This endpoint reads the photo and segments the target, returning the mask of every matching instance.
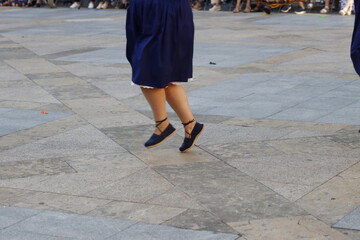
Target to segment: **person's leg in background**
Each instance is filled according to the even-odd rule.
[[[214,6],[208,10],[210,11],[213,12],[221,11],[221,5],[220,0],[211,0],[211,4]]]

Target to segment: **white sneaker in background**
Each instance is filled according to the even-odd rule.
[[[93,9],[94,7],[94,3],[92,2],[90,2],[88,6],[89,9]]]
[[[79,2],[75,2],[69,7],[73,9],[78,8],[80,7],[80,3]]]
[[[100,2],[96,8],[97,10],[98,8],[98,10],[102,8],[103,2]]]
[[[209,9],[209,11],[214,12],[220,11],[221,10],[221,6],[219,5],[214,5],[213,7]]]

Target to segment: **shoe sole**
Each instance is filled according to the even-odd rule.
[[[191,149],[195,144],[198,138],[201,134],[204,128],[204,125],[201,130],[195,138],[195,139],[193,143],[190,147],[183,151],[180,152],[183,153],[184,153]]]
[[[149,148],[148,149],[156,147],[160,145],[166,140],[170,137],[174,135],[176,131],[175,129],[174,131],[160,142],[154,145],[152,145],[145,148]]]

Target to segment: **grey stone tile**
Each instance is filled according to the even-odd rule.
[[[360,164],[358,163],[331,179],[315,189],[314,190],[297,201],[297,204],[309,213],[329,225],[333,225],[339,221],[350,212],[360,205],[360,189],[357,187],[360,183],[360,178],[357,177],[360,168]]]
[[[60,102],[46,91],[40,87],[36,86],[31,86],[29,87],[15,87],[1,88],[0,91],[0,100],[13,101],[25,101],[30,102],[49,103],[55,103],[60,104]]]
[[[347,215],[342,219],[340,221],[333,225],[333,227],[340,228],[342,228],[356,230],[360,231],[360,207],[357,207],[357,208]]]
[[[334,27],[343,26],[352,26],[352,18],[348,19],[338,18],[335,16],[329,15],[325,15],[327,16],[323,18],[319,18],[319,16],[315,14],[313,15],[307,15],[306,19],[301,17],[303,16],[295,16],[295,17],[287,15],[275,16],[269,18],[258,20],[256,20],[252,22],[253,24],[270,25],[277,25],[298,26],[330,26]]]
[[[40,213],[39,211],[31,209],[11,208],[3,206],[0,206],[0,229],[3,229],[15,224]]]
[[[121,153],[108,154],[104,154],[89,156],[85,156],[67,157],[60,159],[65,161],[74,169],[78,172],[86,172],[98,170],[113,170],[117,169],[138,168],[144,168],[148,166],[144,162],[140,160],[134,155],[127,152],[123,152]]]
[[[343,229],[337,229],[338,231],[342,233],[350,239],[352,240],[356,240],[360,238],[360,231],[355,230]]]
[[[94,198],[90,198],[84,197],[65,194],[61,194],[44,192],[33,191],[23,190],[18,190],[17,194],[8,197],[9,206],[13,206],[25,208],[54,211],[66,213],[85,214],[93,210],[98,207],[105,205],[113,200],[107,200]]]
[[[140,168],[125,168],[127,169],[107,170],[100,170],[88,172],[66,173],[62,173],[57,175],[45,176],[34,176],[30,178],[24,178],[10,179],[6,181],[2,181],[0,184],[7,187],[17,187],[37,191],[65,194],[80,196],[87,196],[89,192],[104,188],[108,185],[121,181],[121,179],[134,173],[142,169]],[[96,195],[97,198],[106,199],[110,199],[100,195]]]
[[[252,142],[236,143],[218,144],[208,145],[204,145],[204,149],[218,157],[220,159],[225,160],[229,160],[243,158],[253,157],[257,158],[261,157],[282,155],[285,153],[275,148],[270,145],[265,141],[261,141],[257,142]]]
[[[295,206],[279,195],[235,169],[223,163],[198,163],[198,164],[178,166],[167,166],[155,167],[156,171],[162,174],[171,182],[221,219],[226,222],[264,218],[297,215],[304,213],[301,209]]]
[[[205,231],[201,231],[187,230],[170,227],[164,226],[155,226],[143,224],[138,223],[129,228],[122,232],[108,239],[111,240],[129,240],[127,239],[136,240],[165,240],[169,239],[176,240],[234,240],[238,238],[238,235],[230,234],[209,232]]]
[[[86,193],[86,196],[102,198],[118,200],[123,201],[130,201],[134,202],[143,203],[155,197],[164,193],[173,187],[166,179],[161,176],[151,169],[146,168],[136,172],[133,174],[118,180],[113,183],[106,186],[102,186],[92,191]]]
[[[37,175],[51,175],[61,173],[73,173],[76,171],[65,162],[57,159],[47,159],[45,160],[26,161],[4,162],[0,162],[0,179],[4,179],[17,178],[32,176]]]
[[[345,107],[334,112],[317,119],[316,121],[319,122],[336,123],[352,125],[360,125],[360,120],[359,122],[360,114],[360,108],[355,108]]]
[[[276,182],[310,185],[322,183],[336,175],[354,164],[358,161],[354,156],[354,158],[334,156],[328,156],[312,154],[283,154],[285,155],[273,156],[265,156],[253,158],[239,158],[227,159],[227,162],[241,171],[253,177],[258,180],[268,180]]]
[[[235,78],[211,85],[189,92],[189,100],[194,108],[194,112],[204,114],[226,116],[238,116],[252,118],[264,118],[299,121],[315,121],[325,116],[336,117],[333,113],[338,110],[357,101],[357,97],[358,91],[354,90],[349,91],[354,95],[345,95],[345,91],[356,81],[350,79],[322,78],[313,79],[312,77],[304,76],[297,76],[274,74],[243,74]],[[338,91],[344,91],[344,97],[334,95]],[[356,111],[352,114],[346,113],[354,116],[355,120],[357,118]],[[344,119],[339,119],[337,123],[341,123]]]
[[[89,98],[70,100],[63,100],[67,105],[72,108],[73,111],[80,115],[90,123],[99,129],[117,127],[123,127],[127,126],[132,127],[139,125],[154,124],[154,122],[145,116],[134,110],[130,107],[123,104],[117,100],[111,97],[103,97],[101,98]]]
[[[43,211],[36,215],[7,229],[17,231],[23,231],[59,237],[82,239],[103,239],[111,236],[125,229],[134,224],[133,222],[100,218],[70,214],[61,213],[45,211]],[[40,229],[39,226],[43,226]]]
[[[136,126],[119,127],[105,128],[101,129],[102,132],[114,141],[127,150],[132,152],[145,150],[144,144],[150,137],[154,130],[154,125],[138,125]],[[178,134],[174,135],[156,149],[161,149],[178,148],[181,144],[183,140]]]
[[[173,188],[168,191],[158,196],[156,196],[145,203],[147,203],[157,205],[173,207],[188,209],[192,209],[203,210],[204,208],[186,194],[183,192],[175,188]]]
[[[311,109],[320,109],[318,110],[325,109],[330,109],[334,110],[336,109],[340,109],[346,106],[348,106],[355,102],[357,102],[357,100],[351,98],[331,97],[322,97],[320,96],[304,102],[298,105],[297,106],[297,107]]]
[[[292,154],[303,153],[333,156],[344,157],[358,157],[358,151],[351,148],[342,144],[336,142],[332,140],[325,136],[326,137],[316,137],[304,138],[292,139],[276,140],[267,142],[268,145],[278,150],[283,152]]]
[[[209,124],[205,124],[204,130],[202,134],[199,138],[197,144],[202,145],[210,145],[217,144],[215,145],[230,143],[250,142],[252,141],[269,140],[278,139],[290,133],[292,131],[285,129],[276,129],[260,127],[253,127],[233,126],[229,125]]]
[[[29,74],[25,74],[26,77],[33,80],[37,80],[42,79],[44,80],[56,78],[73,78],[74,76],[74,75],[68,72],[58,72],[54,73],[43,73]]]
[[[26,59],[37,57],[37,55],[31,51],[25,48],[17,48],[15,52],[14,49],[10,49],[2,50],[0,58],[2,60],[17,59],[21,60]]]
[[[48,114],[43,114],[42,115],[40,111],[32,110],[18,109],[14,109],[4,108],[0,115],[0,126],[1,124],[0,132],[0,136],[2,136],[18,131],[26,129],[33,127],[53,121],[70,115],[69,113],[59,112],[48,112]]]
[[[75,85],[52,86],[48,86],[44,87],[44,89],[53,95],[56,99],[63,100],[75,99],[94,98],[103,97],[107,96],[104,92],[88,84],[73,84]]]
[[[214,215],[207,211],[190,209],[162,224],[164,225],[176,227],[187,229],[200,230],[206,230],[216,232],[228,233],[232,233],[237,234],[237,232],[229,226],[227,225]]]
[[[75,75],[81,77],[92,78],[98,78],[115,77],[119,77],[120,74],[126,73],[131,74],[131,70],[128,65],[121,65],[119,64],[115,65],[107,63],[99,62],[78,62],[74,63],[71,63],[64,65],[61,66],[62,68],[71,73]],[[110,56],[105,57],[111,60],[111,54]],[[123,58],[123,55],[120,57]],[[130,79],[129,77],[129,81],[130,83]]]
[[[88,125],[63,133],[50,137],[42,139],[36,142],[17,147],[13,149],[1,152],[0,157],[0,162],[17,161],[18,159],[27,160],[44,159],[49,158],[71,156],[77,156],[125,152],[125,150],[92,126]]]
[[[66,19],[89,19],[89,21],[93,20],[99,17],[105,17],[113,15],[117,15],[118,11],[112,10],[113,9],[108,9],[108,11],[91,13],[91,17],[87,11],[69,11],[68,9],[64,8],[49,9],[37,8],[39,9],[35,9],[32,11],[17,11],[3,12],[1,16],[1,18],[7,19],[8,18],[18,18],[23,19],[32,18],[36,19],[41,13],[42,18],[50,20],[51,19],[61,19],[59,20]]]
[[[283,110],[273,114],[268,118],[273,119],[287,120],[302,121],[314,121],[332,113],[334,111],[331,109],[313,109],[297,107],[294,107]]]
[[[50,35],[67,36],[94,36],[98,35],[110,37],[117,37],[124,36],[125,32],[125,28],[119,27],[120,23],[109,20],[111,21],[101,22],[96,21],[88,22],[76,22],[59,24],[52,26],[47,26],[39,28],[33,28],[14,31],[9,32],[12,34],[39,35],[47,35],[52,34]],[[87,30],[91,27],[91,31]]]
[[[269,48],[266,46],[257,46],[238,44],[231,44],[223,45],[225,44],[202,43],[195,43],[194,64],[196,66],[210,66],[208,62],[215,62],[218,67],[233,67],[239,65],[244,64],[263,59],[273,56],[293,51],[299,49],[295,47],[277,47]],[[124,56],[125,50],[125,46],[99,50],[87,53],[77,54],[70,56],[54,59],[60,61],[96,62],[117,63],[127,64],[127,60],[120,56]],[[242,57],[233,51],[234,47],[238,49],[248,56],[246,59]],[[253,54],[247,54],[251,52]]]
[[[0,139],[0,150],[2,151],[11,149],[25,144],[32,143],[38,140],[65,132],[69,131],[69,130],[78,128],[79,126],[83,126],[89,124],[80,118],[76,116],[72,115],[72,116],[67,117],[34,127],[17,132],[9,135],[3,136]]]
[[[8,67],[1,69],[2,75],[3,76],[1,80],[0,81],[1,82],[5,81],[5,80],[9,81],[20,80],[26,80],[27,78],[26,76],[20,73],[14,69],[10,67],[9,68],[7,64],[6,66]]]
[[[99,207],[88,213],[88,215],[96,216],[101,217],[108,217],[118,219],[122,219],[134,221],[140,221],[145,223],[156,224],[160,224],[180,214],[186,210],[183,208],[169,207],[157,205],[137,203],[131,202],[125,202],[113,201],[106,205]]]
[[[61,68],[52,63],[41,58],[33,58],[31,59],[24,59],[18,60],[20,59],[12,60],[5,60],[5,62],[14,68],[21,73],[26,74],[47,73],[54,73],[63,72],[65,71]]]
[[[138,151],[134,153],[137,157],[150,166],[172,165],[191,164],[197,162],[216,162],[219,160],[207,152],[199,148],[194,147],[191,151],[184,154],[179,151],[178,148],[168,149],[148,149],[144,151]]]
[[[105,92],[109,95],[115,97],[115,98],[120,100],[131,97],[141,94],[141,92],[139,88],[131,85],[130,80],[126,81],[118,81],[120,80],[112,81],[105,81],[101,80],[103,81],[98,81],[94,82],[93,80],[92,85],[93,85],[99,88]]]
[[[304,215],[302,216],[295,216],[276,218],[255,220],[253,221],[245,221],[234,223],[228,223],[235,229],[243,234],[243,238],[252,240],[263,239],[265,238],[270,240],[285,239],[319,239],[324,238],[330,240],[350,240],[347,237],[329,226],[318,220],[314,217],[310,215]]]
[[[78,238],[59,237],[49,235],[23,231],[19,230],[10,230],[6,229],[4,230],[0,230],[0,234],[3,239],[10,240],[23,240],[27,239],[46,240],[74,240]]]

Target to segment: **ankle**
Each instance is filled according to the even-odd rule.
[[[170,123],[168,119],[167,118],[160,120],[156,120],[155,123],[156,121],[155,129],[154,133],[159,135],[168,127]]]
[[[191,133],[196,123],[195,119],[192,120],[184,123],[182,123],[184,127],[185,135],[186,138],[190,138],[191,137]]]

